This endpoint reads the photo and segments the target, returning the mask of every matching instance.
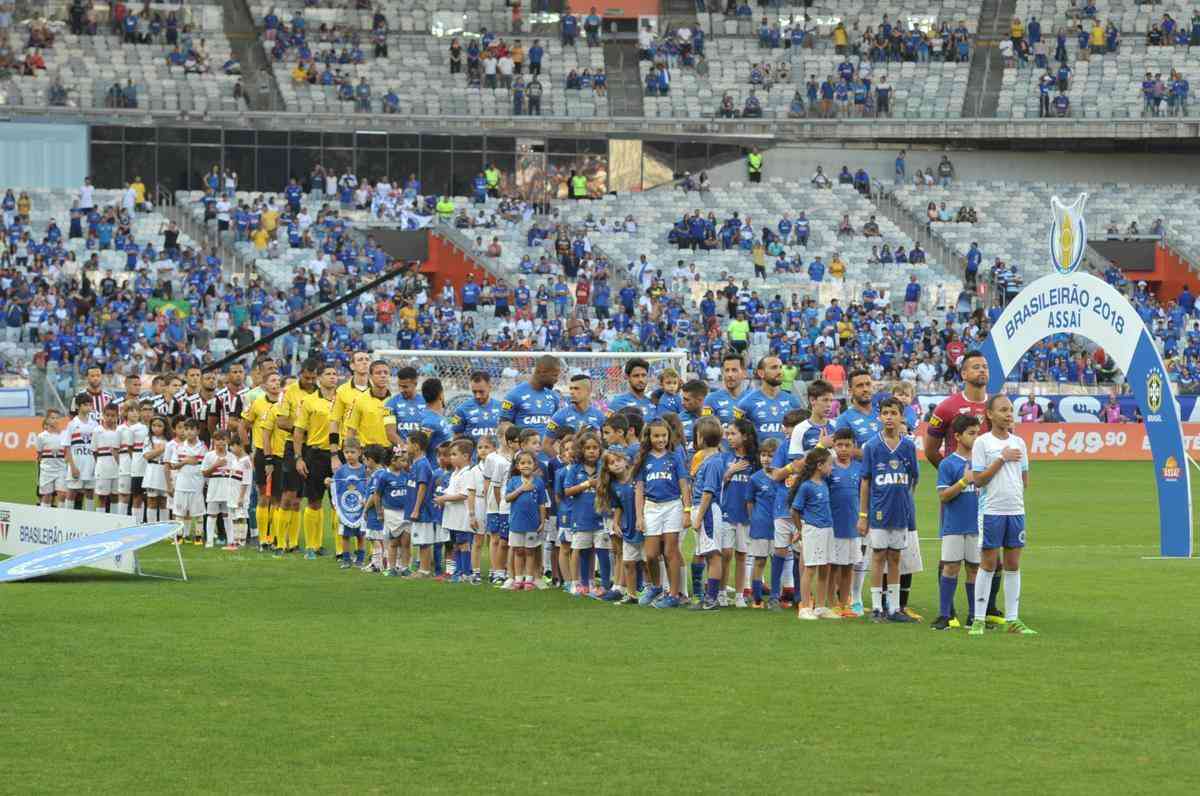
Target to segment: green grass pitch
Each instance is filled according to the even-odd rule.
[[[510,594],[479,587],[410,582],[338,570],[330,560],[273,559],[256,554],[184,549],[191,581],[185,584],[78,570],[31,582],[0,586],[0,626],[4,630],[0,700],[7,717],[0,760],[5,792],[392,792],[729,793],[795,788],[804,793],[1196,793],[1200,727],[1200,562],[1141,560],[1157,553],[1156,503],[1149,463],[1034,463],[1030,494],[1030,544],[1025,561],[1022,615],[1042,635],[1025,638],[994,632],[979,640],[918,626],[879,626],[864,622],[799,622],[790,614],[727,610],[713,614],[616,607],[551,592]],[[926,571],[915,580],[912,604],[930,619],[936,612],[936,542],[925,542]],[[0,465],[0,499],[29,500],[32,465]],[[936,500],[928,467],[919,494],[922,537],[936,536]],[[166,571],[175,555],[165,543],[142,553],[147,569]]]

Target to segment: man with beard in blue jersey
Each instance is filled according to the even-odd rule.
[[[470,378],[472,397],[459,406],[449,421],[455,435],[467,437],[475,442],[482,438],[495,434],[498,426],[501,406],[499,401],[491,398],[491,377],[485,371],[474,371]]]
[[[724,426],[728,424],[734,419],[734,411],[738,402],[748,391],[745,381],[746,374],[744,361],[738,353],[726,353],[722,361],[722,388],[709,392],[704,403]]]
[[[768,439],[778,439],[781,445],[789,443],[784,432],[783,418],[791,409],[800,408],[794,394],[781,392],[783,361],[777,356],[769,355],[761,358],[754,373],[761,380],[761,388],[745,393],[735,406],[735,418],[745,418],[753,422],[759,444]]]
[[[421,396],[423,403],[418,419],[419,429],[425,432],[429,437],[426,455],[432,467],[437,468],[437,451],[440,446],[453,438],[453,431],[450,423],[445,416],[444,389],[439,378],[426,378],[421,385]]]
[[[656,407],[646,392],[648,384],[649,361],[639,357],[628,360],[625,365],[624,370],[629,390],[616,396],[610,402],[610,412],[616,412],[628,406],[632,406],[639,409],[644,420],[648,421],[656,417]]]
[[[863,446],[880,432],[881,426],[878,415],[873,407],[874,384],[870,374],[866,369],[858,368],[851,371],[847,378],[850,400],[849,405],[838,417],[835,423],[835,430],[848,427],[854,435],[856,448],[854,457],[861,459]]]
[[[551,419],[560,407],[560,398],[553,388],[561,374],[561,365],[558,359],[550,355],[544,355],[537,358],[529,380],[514,387],[505,397],[501,404],[498,434],[502,434],[508,425],[515,425],[522,430],[532,428],[544,436]]]
[[[554,434],[558,429],[567,428],[574,430],[588,429],[599,433],[604,423],[605,414],[591,403],[592,386],[590,377],[582,373],[577,373],[569,378],[569,388],[570,400],[553,415],[547,425],[547,434]]]
[[[712,415],[712,410],[705,405],[705,399],[708,394],[708,385],[700,379],[695,379],[686,383],[683,387],[681,393],[682,410],[679,414],[679,418],[683,426],[685,446],[689,454],[693,454],[695,450],[693,437],[695,423],[702,417]]]
[[[399,369],[396,373],[398,392],[386,401],[385,406],[392,412],[396,419],[396,431],[402,439],[407,439],[408,435],[420,427],[421,413],[424,407],[424,401],[417,393],[417,370],[410,366],[406,366]]]

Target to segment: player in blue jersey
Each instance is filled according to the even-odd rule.
[[[679,536],[683,528],[691,526],[690,508],[691,502],[687,472],[678,456],[670,448],[670,428],[661,420],[654,420],[644,426],[640,447],[633,466],[636,489],[636,502],[639,530],[646,536],[644,548],[647,569],[654,575],[660,556],[665,556],[669,582],[665,594],[662,586],[647,588],[639,604],[665,608],[678,607],[681,603],[681,558]]]
[[[722,437],[720,425],[714,420],[706,420],[697,425],[695,443],[697,450],[691,471],[693,483],[692,496],[694,508],[691,518],[691,524],[696,536],[695,554],[707,567],[707,579],[700,602],[692,604],[696,610],[712,610],[719,607],[718,599],[725,562],[722,538],[724,522],[721,499],[724,490],[722,482],[726,469],[725,456],[719,451]]]
[[[772,438],[786,441],[783,431],[783,416],[792,409],[800,407],[792,393],[784,393],[781,389],[783,381],[782,370],[783,366],[780,357],[771,355],[762,358],[756,368],[756,375],[760,378],[762,386],[745,394],[737,403],[735,409],[735,418],[747,418],[753,423],[758,441]]]
[[[863,481],[860,490],[860,506],[858,528],[860,535],[869,535],[872,557],[872,619],[876,621],[913,622],[900,608],[898,577],[887,586],[888,606],[885,614],[883,600],[883,575],[885,564],[891,573],[899,573],[901,552],[908,545],[908,528],[914,521],[915,510],[913,492],[919,479],[919,472],[915,444],[903,434],[903,408],[895,398],[887,398],[880,404],[879,417],[883,430],[862,448]]]
[[[601,410],[592,404],[592,382],[588,375],[580,373],[570,377],[569,384],[570,400],[553,415],[547,425],[547,432],[551,434],[561,428],[577,431],[587,429],[598,433],[604,424],[605,416]]]
[[[1028,486],[1028,455],[1024,441],[1012,432],[1014,417],[1012,402],[1001,392],[988,400],[986,410],[990,431],[978,436],[972,447],[971,466],[974,483],[978,491],[981,558],[976,584],[975,616],[984,614],[996,569],[1002,562],[1004,570],[1005,623],[1009,632],[1024,635],[1037,634],[1018,617],[1021,585],[1019,566],[1022,551],[1026,543],[1026,530],[1024,493]],[[984,633],[986,621],[973,623],[969,633],[974,636]]]
[[[444,388],[439,378],[427,378],[421,384],[421,397],[423,405],[418,413],[418,428],[428,436],[429,440],[425,455],[432,462],[436,462],[438,449],[453,438],[453,428],[450,422],[444,415]]]
[[[557,358],[545,354],[535,361],[534,370],[529,379],[513,388],[505,397],[501,404],[500,421],[502,427],[508,424],[514,424],[520,429],[532,428],[544,434],[551,419],[560,407],[558,394],[553,389],[561,374],[561,366]]]
[[[555,531],[554,538],[557,554],[555,561],[556,575],[551,582],[555,585],[560,585],[569,593],[573,593],[575,586],[571,564],[572,555],[571,542],[571,499],[564,494],[565,478],[573,463],[574,442],[575,436],[567,429],[559,429],[555,432],[556,438],[557,464],[549,484],[555,509],[554,524]]]
[[[694,428],[696,421],[702,417],[711,415],[712,411],[703,404],[708,393],[708,387],[706,383],[698,378],[686,383],[681,392],[681,411],[677,414],[684,430],[684,437],[687,448],[690,452],[694,452]]]
[[[828,479],[832,471],[833,457],[827,448],[815,448],[806,455],[791,493],[791,507],[794,527],[792,545],[801,542],[805,566],[800,585],[800,601],[796,617],[802,620],[841,619],[840,615],[828,608],[830,586],[829,575],[829,553],[833,539],[833,517]]]
[[[509,548],[512,552],[512,586],[506,583],[504,588],[513,591],[537,589],[534,582],[537,573],[537,565],[533,553],[540,545],[539,535],[545,520],[549,502],[544,482],[540,476],[536,459],[529,451],[519,451],[514,458],[511,471],[505,486],[505,500],[510,508],[509,531]]]
[[[750,479],[758,465],[759,441],[754,424],[746,418],[738,418],[725,427],[725,438],[729,451],[724,456],[720,505],[723,523],[719,538],[725,565],[725,579],[728,586],[728,568],[734,567],[735,608],[746,608],[746,555],[749,550],[749,513],[747,506],[750,500]]]
[[[848,428],[854,433],[857,448],[855,458],[861,458],[863,446],[878,435],[881,427],[880,418],[871,405],[874,388],[873,380],[869,372],[864,369],[855,369],[848,374],[847,381],[849,386],[850,404],[838,417],[835,423],[835,429]]]
[[[433,547],[436,542],[436,533],[433,522],[432,501],[435,488],[434,466],[425,455],[428,445],[428,435],[419,430],[410,433],[408,440],[408,452],[411,459],[409,470],[409,485],[411,496],[408,519],[411,524],[411,544],[417,546],[419,553],[419,568],[415,576],[421,578],[432,577],[433,557]]]
[[[833,446],[835,458],[829,479],[831,504],[833,515],[833,543],[830,551],[831,581],[840,597],[838,612],[844,618],[855,618],[862,616],[861,592],[853,592],[853,570],[863,556],[863,539],[857,532],[862,470],[860,463],[853,458],[854,446],[853,433],[848,429],[840,429],[834,433]]]
[[[722,360],[722,387],[707,394],[705,404],[722,423],[726,424],[732,421],[738,401],[749,391],[745,383],[746,372],[743,358],[737,353],[726,353]]]
[[[637,357],[627,361],[624,368],[628,390],[612,398],[609,404],[610,412],[616,412],[628,406],[636,407],[641,413],[644,420],[653,419],[656,415],[656,408],[650,397],[646,394],[649,374],[649,362],[643,358]]]
[[[375,483],[375,490],[370,502],[383,514],[384,533],[387,552],[383,567],[385,574],[395,577],[402,574],[399,561],[402,538],[408,532],[409,524],[406,510],[409,499],[409,456],[403,452],[391,456],[387,469],[380,471]]]
[[[810,413],[808,418],[803,421],[792,431],[788,448],[788,456],[790,460],[801,459],[810,451],[819,446],[829,449],[833,446],[834,425],[829,419],[834,393],[834,389],[830,383],[822,379],[816,379],[808,385],[807,392]]]
[[[760,468],[751,476],[748,508],[750,512],[749,543],[749,554],[753,559],[753,568],[751,582],[752,598],[751,607],[756,608],[766,607],[773,611],[780,610],[779,590],[773,586],[771,599],[764,604],[764,584],[763,577],[767,560],[772,557],[772,545],[774,538],[775,516],[775,506],[778,490],[785,488],[771,477],[772,463],[779,446],[778,440],[770,439],[764,442],[759,452]],[[780,572],[772,572],[778,580]]]
[[[479,439],[495,434],[499,423],[500,411],[500,402],[491,397],[491,377],[484,371],[476,371],[471,374],[470,383],[472,398],[460,405],[449,419],[452,430],[456,435],[468,437],[477,443]]]
[[[424,401],[417,392],[417,372],[415,368],[408,366],[397,369],[398,392],[385,402],[385,406],[392,412],[396,419],[396,431],[402,439],[406,439],[412,432],[420,428],[421,411],[424,407]]]
[[[980,428],[979,419],[969,414],[955,416],[950,431],[956,444],[955,451],[941,461],[938,467],[937,489],[941,505],[940,520],[941,552],[940,559],[942,567],[939,583],[940,598],[939,615],[931,627],[936,630],[944,630],[959,626],[953,607],[960,566],[965,561],[967,570],[965,586],[968,610],[967,625],[972,626],[974,619],[974,590],[980,558],[978,515],[978,495],[971,477],[969,456]]]
[[[365,504],[363,519],[367,539],[372,542],[373,549],[371,562],[362,564],[362,572],[383,572],[386,565],[384,554],[386,543],[386,534],[383,521],[383,512],[378,500],[371,500],[379,491],[379,483],[390,461],[391,455],[390,449],[381,445],[368,445],[363,450],[366,481],[364,489]]]

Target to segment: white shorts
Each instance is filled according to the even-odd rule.
[[[795,530],[794,524],[791,520],[777,517],[774,521],[774,533],[773,546],[780,549],[791,548],[794,552],[798,552],[800,547],[799,543],[793,548],[791,540]]]
[[[829,563],[840,566],[848,566],[857,564],[862,559],[862,552],[861,537],[849,538],[843,538],[833,537],[830,549]]]
[[[522,533],[510,531],[509,536],[508,544],[510,548],[523,549],[537,549],[541,544],[541,534],[538,532],[532,532]]]
[[[596,539],[603,533],[600,531],[581,531],[577,530],[571,532],[571,549],[576,550],[589,550],[596,547]]]
[[[73,479],[68,476],[65,482],[67,490],[72,491],[87,491],[93,489],[94,483],[93,479]]]
[[[39,495],[48,495],[67,490],[66,489],[65,477],[61,474],[55,474],[51,473],[39,475]]]
[[[117,487],[117,478],[101,478],[94,481],[94,491],[97,496],[106,496],[118,494]]]
[[[412,522],[409,529],[411,533],[411,542],[415,545],[431,545],[436,543],[436,533],[433,524],[428,522]],[[393,531],[389,526],[385,511],[385,525],[391,538],[398,538],[402,530]],[[401,512],[396,512],[402,516]]]
[[[377,542],[382,542],[386,540],[387,536],[386,530],[382,529],[367,529],[366,530],[366,539]]]
[[[730,523],[723,523],[723,532],[721,538],[723,549],[732,549],[736,552],[745,554],[749,549],[749,525]]]
[[[565,546],[570,547],[572,543],[572,532],[569,527],[569,524],[563,524],[565,525],[556,531],[556,543],[561,546]]]
[[[118,476],[117,485],[117,494],[124,495],[129,495],[132,491],[132,477],[128,475]]]
[[[890,529],[870,528],[868,537],[870,547],[875,550],[903,550],[907,547],[908,531],[904,529]]]
[[[697,556],[706,556],[713,553],[719,553],[724,549],[722,535],[714,530],[714,534],[710,536],[702,530],[696,534],[696,539],[694,553]]]
[[[900,571],[902,575],[916,574],[923,571],[923,562],[920,548],[918,531],[913,530],[907,531],[906,547],[902,550],[900,560]]]
[[[819,528],[815,526],[804,524],[802,530],[802,553],[804,566],[809,567],[826,565],[830,563],[830,549],[832,545],[833,533],[832,528]]]
[[[229,504],[224,501],[208,501],[206,504],[206,515],[223,515],[228,516],[230,513]]]
[[[658,503],[647,500],[644,505],[645,531],[645,537],[657,537],[667,533],[673,533],[677,534],[681,531],[683,524],[682,502],[678,500]]]
[[[622,545],[622,560],[626,562],[630,562],[645,561],[642,543],[623,540]]]
[[[980,564],[980,537],[978,533],[969,534],[948,534],[942,538],[940,561],[952,563],[965,561],[970,564]]]
[[[594,533],[593,542],[594,549],[601,550],[611,550],[613,546],[612,537],[608,529],[606,528]]]
[[[202,493],[198,492],[177,491],[174,496],[172,510],[175,515],[181,517],[200,517],[204,516],[206,508]]]
[[[435,543],[446,543],[451,541],[451,531],[440,524],[435,524]]]
[[[749,541],[749,549],[748,554],[756,558],[761,558],[765,559],[771,557],[773,553],[773,539],[759,539],[751,538]]]

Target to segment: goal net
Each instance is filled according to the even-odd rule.
[[[623,369],[630,359],[641,358],[650,363],[650,379],[647,394],[658,388],[658,377],[664,370],[672,369],[685,381],[688,361],[686,352],[615,353],[611,352],[570,352],[454,351],[377,349],[372,352],[373,358],[386,360],[393,369],[403,366],[415,366],[419,378],[436,377],[441,380],[445,391],[447,408],[451,411],[470,396],[470,379],[473,372],[480,371],[487,373],[491,380],[493,398],[500,399],[519,383],[527,380],[538,357],[551,354],[561,362],[562,369],[558,387],[565,396],[569,377],[577,373],[587,374],[593,382],[593,401],[604,410],[611,398],[627,390]]]

